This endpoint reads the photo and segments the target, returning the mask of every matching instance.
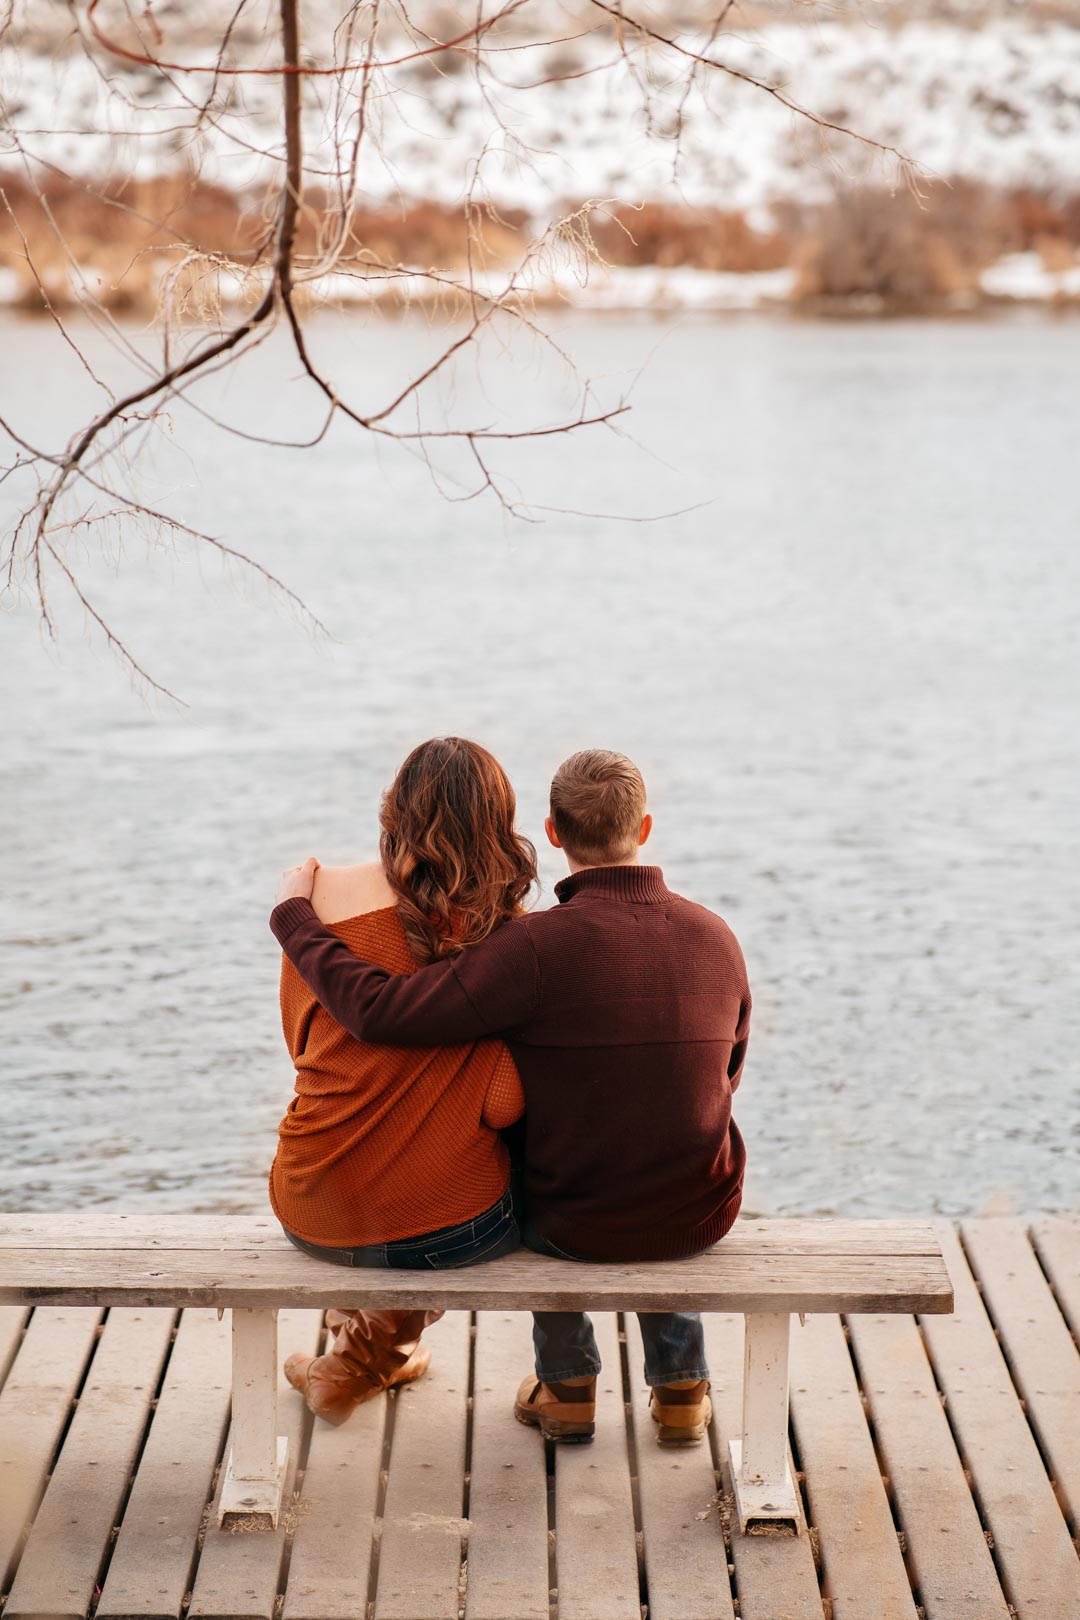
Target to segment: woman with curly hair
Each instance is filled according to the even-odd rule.
[[[510,1158],[500,1133],[520,1118],[525,1104],[516,1068],[501,1040],[489,1039],[439,1048],[390,1047],[359,1041],[332,1020],[285,957],[280,990],[284,1035],[297,1072],[295,1095],[279,1128],[279,1145],[270,1176],[270,1202],[291,1241],[308,1255],[348,1266],[429,1269],[461,1266],[509,1252],[520,1241],[510,1191]],[[424,742],[408,756],[381,802],[380,861],[361,866],[316,869],[312,903],[320,919],[358,955],[397,975],[466,950],[521,914],[536,877],[535,850],[515,829],[516,800],[509,780],[493,756],[472,741],[451,737]],[[317,1415],[338,1424],[380,1390],[421,1377],[431,1356],[418,1342],[423,1329],[443,1313],[435,1311],[328,1312],[334,1343],[324,1356],[290,1355],[285,1374]]]

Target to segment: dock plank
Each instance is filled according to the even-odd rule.
[[[273,1620],[300,1451],[310,1415],[298,1393],[289,1387],[280,1368],[286,1356],[293,1351],[315,1354],[323,1332],[322,1314],[303,1310],[281,1311],[279,1316],[278,1433],[289,1437],[289,1455],[283,1494],[284,1511],[276,1531],[265,1528],[245,1529],[243,1522],[222,1528],[217,1525],[216,1505],[221,1486],[220,1477],[205,1531],[189,1612],[190,1620]],[[227,1458],[232,1437],[227,1437],[224,1454]]]
[[[1067,1529],[999,1347],[955,1232],[942,1226],[942,1243],[954,1281],[957,1314],[948,1318],[925,1318],[921,1325],[938,1384],[945,1394],[948,1419],[971,1477],[983,1520],[991,1531],[1005,1595],[1021,1620],[1075,1620],[1080,1613],[1080,1568]]]
[[[916,1608],[843,1331],[836,1316],[814,1316],[792,1333],[792,1415],[811,1516],[820,1536],[824,1592],[832,1601],[832,1620],[916,1620]]]
[[[80,1620],[87,1611],[117,1523],[171,1339],[175,1317],[172,1311],[114,1310],[105,1324],[74,1414],[25,1547],[5,1610],[5,1617],[48,1617],[52,1620]]]
[[[544,1448],[533,1431],[514,1420],[513,1404],[518,1386],[534,1365],[530,1315],[485,1313],[478,1315],[476,1335],[468,1543],[468,1574],[465,1620],[547,1620],[549,1579],[546,1466]]]
[[[1020,1221],[1000,1219],[965,1221],[961,1228],[963,1245],[1011,1368],[1013,1380],[1025,1404],[1027,1419],[1034,1431],[1064,1509],[1074,1528],[1080,1521],[1080,1356]]]
[[[706,1348],[711,1377],[716,1455],[720,1462],[741,1620],[822,1620],[822,1604],[810,1537],[805,1532],[795,1536],[742,1535],[734,1509],[728,1452],[728,1441],[741,1438],[744,1331],[743,1317],[734,1315],[709,1315],[704,1318]],[[792,1332],[800,1332],[797,1321]]]
[[[356,1620],[366,1612],[373,1556],[376,1516],[389,1403],[382,1395],[359,1406],[347,1423],[339,1427],[317,1421],[313,1426],[299,1500],[281,1620]]]
[[[429,1329],[425,1336],[433,1352],[432,1366],[424,1378],[397,1393],[374,1614],[374,1620],[457,1620],[460,1598],[470,1336],[469,1315],[456,1311]]]
[[[229,1415],[231,1365],[228,1317],[219,1321],[216,1312],[195,1310],[183,1313],[97,1610],[97,1618],[138,1616],[145,1620],[178,1620],[190,1582],[204,1510],[210,1494]]]
[[[555,1518],[558,1609],[560,1620],[640,1620],[641,1606],[621,1364],[616,1319],[610,1312],[592,1316],[604,1370],[597,1381],[596,1437],[590,1445],[555,1444],[556,1513]]]
[[[636,1316],[626,1320],[627,1351],[650,1620],[733,1620],[734,1613],[728,1573],[728,1559],[717,1501],[717,1480],[708,1436],[698,1447],[661,1447],[657,1441],[657,1426],[652,1417],[645,1377],[643,1344]]]
[[[922,1609],[929,1620],[1010,1620],[987,1543],[942,1406],[918,1328],[910,1317],[851,1317],[848,1325],[874,1427],[878,1450],[889,1481]]]
[[[1042,1267],[1050,1283],[1062,1312],[1075,1339],[1080,1343],[1080,1219],[1044,1217],[1031,1224],[1031,1235]]]
[[[9,1585],[24,1540],[42,1496],[58,1444],[89,1358],[94,1352],[101,1311],[76,1308],[39,1308],[32,1317],[0,1395],[0,1589]]]

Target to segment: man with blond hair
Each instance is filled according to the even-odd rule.
[[[719,1242],[737,1217],[746,1154],[730,1108],[746,1053],[751,1002],[743,958],[734,936],[718,915],[667,890],[660,868],[641,864],[639,852],[653,830],[641,774],[627,757],[592,748],[565,760],[552,781],[546,836],[565,856],[571,873],[556,886],[557,906],[510,923],[461,954],[398,977],[361,961],[316,918],[303,868],[270,921],[283,950],[333,1017],[359,1039],[397,1045],[437,1046],[500,1034],[518,1065],[526,1100],[524,1241],[540,1252],[580,1261],[680,1260]],[[553,1440],[588,1440],[594,1432],[596,1377],[601,1365],[589,1318],[582,1312],[541,1312],[534,1315],[536,1369],[519,1390],[514,1413]],[[639,1315],[654,1416],[662,1444],[701,1440],[709,1419],[708,1377],[700,1319],[689,1312]]]

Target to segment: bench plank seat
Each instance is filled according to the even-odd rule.
[[[272,1215],[154,1215],[143,1212],[0,1214],[0,1248],[56,1248],[69,1251],[128,1248],[170,1248],[222,1250],[286,1247],[280,1225]],[[723,1241],[724,1250],[749,1255],[776,1250],[789,1254],[940,1254],[940,1247],[931,1220],[862,1219],[858,1220],[801,1218],[739,1219]]]
[[[740,1222],[716,1249],[682,1261],[586,1266],[520,1251],[496,1261],[444,1272],[353,1270],[310,1258],[291,1247],[274,1223],[257,1218],[222,1217],[222,1236],[207,1228],[182,1239],[171,1221],[94,1216],[88,1233],[82,1217],[0,1216],[0,1304],[152,1305],[343,1308],[545,1309],[661,1310],[943,1313],[952,1309],[952,1289],[937,1237],[930,1223],[859,1222],[789,1221]]]

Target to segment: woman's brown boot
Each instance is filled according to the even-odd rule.
[[[314,1358],[297,1353],[288,1357],[283,1368],[288,1382],[302,1393],[309,1408],[317,1415],[336,1425],[344,1424],[358,1406],[388,1388],[419,1379],[430,1364],[430,1352],[418,1343],[422,1331],[443,1315],[443,1311],[360,1311],[350,1314],[334,1311],[327,1314],[327,1326],[337,1331],[330,1351]]]

